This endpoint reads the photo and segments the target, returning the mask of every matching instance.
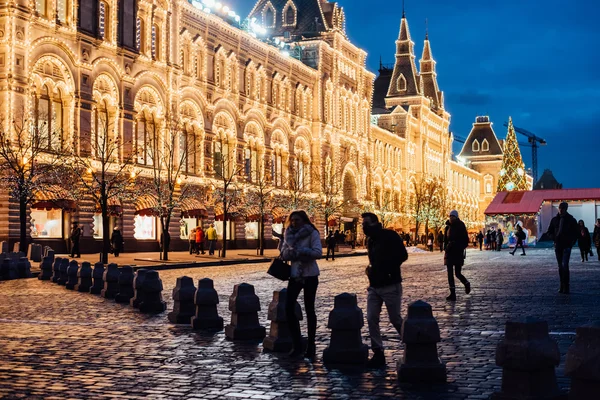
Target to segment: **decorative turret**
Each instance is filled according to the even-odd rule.
[[[407,20],[404,11],[403,13],[398,40],[396,42],[396,58],[394,68],[387,95],[388,98],[392,97],[420,95],[417,71],[416,70],[414,50],[414,43],[411,39]]]
[[[436,63],[432,56],[430,44],[428,37],[428,33],[426,33],[422,57],[420,61],[420,75],[421,93],[426,97],[432,101],[431,107],[444,109],[443,99],[443,95],[438,86],[436,75],[435,65]]]
[[[525,168],[520,151],[516,135],[511,118],[509,117],[507,137],[503,145],[503,156],[501,169],[499,173],[498,187],[496,191],[529,190],[525,173]]]

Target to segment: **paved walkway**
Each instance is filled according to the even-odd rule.
[[[115,262],[120,266],[125,265],[151,267],[161,269],[172,267],[191,266],[212,266],[222,264],[245,263],[256,263],[267,262],[279,255],[279,251],[275,249],[265,249],[262,256],[258,254],[256,249],[228,249],[226,258],[220,257],[218,252],[211,256],[207,252],[203,255],[199,255],[191,254],[187,251],[182,251],[170,252],[168,261],[161,260],[161,254],[156,252],[123,253],[116,257],[109,253],[109,263]],[[88,261],[93,264],[100,260],[100,253],[93,254],[84,254],[76,261]],[[366,254],[366,250],[358,247],[357,249],[340,252],[336,256],[350,256]],[[58,254],[57,257],[71,257],[66,254]],[[324,249],[323,256],[327,253]]]
[[[482,252],[469,250],[464,273],[474,285],[470,296],[460,292],[456,304],[443,300],[448,293],[445,272],[439,253],[413,254],[403,266],[404,288],[403,316],[409,303],[421,298],[431,304],[441,329],[440,357],[447,364],[448,380],[446,384],[420,386],[397,383],[395,361],[402,356],[403,348],[384,312],[382,323],[387,349],[388,370],[347,373],[322,366],[321,356],[330,339],[327,316],[333,306],[334,295],[345,291],[357,293],[360,307],[365,307],[365,257],[354,257],[319,263],[322,271],[318,295],[317,361],[313,364],[303,361],[295,362],[282,355],[263,353],[261,344],[229,342],[222,332],[212,335],[196,333],[189,326],[168,324],[165,314],[147,317],[132,309],[94,295],[77,293],[51,283],[31,279],[0,282],[0,397],[37,399],[100,398],[131,399],[381,399],[393,397],[407,399],[486,399],[501,385],[501,369],[495,366],[495,348],[503,333],[506,320],[531,315],[547,320],[553,337],[558,342],[562,359],[557,374],[561,388],[567,389],[570,381],[564,377],[564,359],[577,327],[600,318],[600,262],[581,263],[572,256],[572,295],[557,294],[558,276],[552,250],[529,250],[526,257],[511,256],[506,252]],[[169,309],[174,307],[170,295],[178,276],[188,275],[196,280],[205,277],[213,278],[220,298],[219,313],[229,323],[228,299],[234,284],[245,281],[254,285],[261,302],[260,322],[268,327],[266,311],[274,290],[281,288],[281,283],[267,276],[264,264],[247,264],[160,272]],[[369,343],[366,325],[362,331],[364,343]]]

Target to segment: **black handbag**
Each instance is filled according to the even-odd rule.
[[[272,262],[267,272],[270,275],[282,281],[286,281],[290,279],[291,267],[288,263],[279,257],[276,257]]]

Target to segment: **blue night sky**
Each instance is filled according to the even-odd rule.
[[[477,115],[489,115],[499,139],[506,137],[506,128],[501,125],[512,115],[515,126],[526,129],[547,140],[548,145],[538,149],[538,176],[548,167],[565,188],[600,187],[600,175],[597,171],[600,143],[600,26],[597,20],[600,15],[600,4],[594,0],[548,0],[544,1],[518,0],[465,0],[459,1],[437,0],[407,0],[405,8],[418,62],[422,52],[426,18],[434,58],[437,63],[438,82],[445,95],[445,106],[452,116],[451,131],[458,137],[466,138]],[[355,44],[368,52],[367,68],[377,73],[380,55],[385,63],[394,63],[395,45],[402,12],[402,1],[367,0],[339,0],[346,13],[348,37]],[[255,2],[244,0],[233,0],[229,2],[240,15],[247,15]],[[531,148],[521,146],[525,166],[531,168]],[[455,143],[455,155],[463,144]],[[526,137],[518,135],[521,142],[526,142]]]

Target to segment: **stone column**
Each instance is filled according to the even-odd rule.
[[[140,288],[145,294],[144,300],[140,302],[139,307],[141,313],[160,313],[166,311],[166,304],[163,300],[162,295],[163,285],[158,272],[154,270],[149,270],[146,275],[142,283],[142,287]]]
[[[82,262],[81,267],[78,272],[78,282],[74,289],[79,292],[85,292],[85,293],[89,292],[92,285],[92,274],[91,263],[87,262]]]
[[[491,400],[551,400],[566,399],[566,396],[559,391],[554,368],[559,365],[560,355],[557,343],[549,337],[547,322],[528,317],[519,321],[510,321],[506,323],[505,338],[497,345],[496,358],[496,364],[503,368],[502,377],[502,390],[492,395]]]
[[[593,325],[578,327],[574,344],[569,349],[566,356],[565,371],[565,375],[570,376],[572,380],[569,396],[569,400],[588,399],[593,399],[600,396],[600,323],[596,321]]]
[[[118,282],[119,280],[119,270],[117,264],[113,263],[109,263],[103,275],[104,287],[101,292],[101,296],[105,298],[112,299],[116,296],[119,290]]]
[[[72,290],[74,289],[78,282],[78,274],[79,266],[77,261],[75,260],[71,260],[67,269],[67,281],[65,285],[67,289]]]
[[[266,329],[259,324],[258,315],[258,311],[260,311],[260,302],[258,297],[255,293],[253,285],[245,283],[234,286],[234,290],[229,300],[229,309],[232,313],[231,323],[225,327],[226,338],[233,340],[249,340],[253,339],[260,340],[264,338],[266,334]]]
[[[99,262],[94,265],[93,273],[92,271],[93,284],[90,288],[90,294],[101,294],[104,287],[104,276],[105,268],[103,263]]]
[[[368,347],[362,343],[361,329],[364,324],[364,320],[362,311],[357,305],[357,298],[355,294],[343,293],[335,297],[333,310],[330,312],[327,327],[332,330],[330,344],[324,351],[323,356],[323,360],[324,364],[344,365],[353,366],[365,366],[368,356]]]
[[[52,261],[50,257],[46,256],[47,257],[44,257],[40,266],[40,270],[41,270],[40,274],[38,277],[39,280],[50,280],[52,277]]]
[[[398,379],[402,382],[428,382],[442,383],[446,381],[446,368],[439,358],[437,352],[437,343],[441,340],[439,327],[437,322],[433,316],[431,306],[426,302],[419,300],[409,305],[408,310],[408,316],[404,321],[402,327],[402,339],[405,344],[405,349],[403,358],[398,361]]]
[[[133,268],[129,264],[118,269],[120,272],[118,280],[118,292],[115,297],[116,303],[129,303],[134,294],[133,282],[134,278]]]
[[[145,299],[145,294],[143,291],[143,282],[148,271],[149,270],[143,269],[139,269],[141,270],[136,271],[134,278],[133,284],[134,292],[134,297],[130,301],[130,305],[135,308],[139,308],[139,304]]]
[[[58,283],[58,281],[60,277],[60,266],[62,263],[63,258],[59,257],[56,257],[53,266],[53,273],[51,279],[52,283]]]
[[[63,258],[60,266],[59,269],[60,274],[57,283],[60,285],[66,285],[68,278],[68,268],[70,264],[69,259],[67,258]]]
[[[31,265],[29,261],[26,257],[21,257],[17,262],[16,268],[17,270],[17,276],[20,278],[27,278],[32,277],[31,269]]]

